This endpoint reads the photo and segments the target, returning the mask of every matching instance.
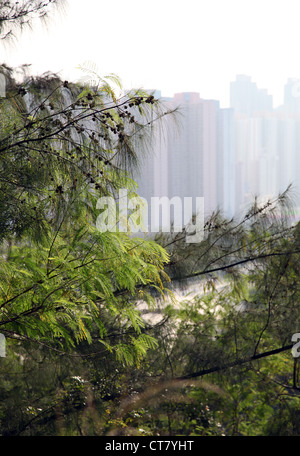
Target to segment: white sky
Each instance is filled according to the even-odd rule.
[[[110,0],[69,0],[65,13],[56,15],[46,28],[36,23],[32,32],[22,34],[14,46],[0,46],[0,61],[14,66],[29,62],[35,75],[49,70],[60,73],[63,79],[76,80],[82,74],[75,70],[78,65],[91,60],[97,67],[100,74],[115,73],[120,77],[125,88],[138,87],[161,90],[163,96],[172,96],[175,92],[196,91],[204,98],[219,99],[223,108],[229,106],[229,84],[237,74],[248,74],[259,88],[266,88],[273,97],[275,107],[283,102],[284,85],[289,77],[300,78],[300,27],[299,22],[300,0]]]

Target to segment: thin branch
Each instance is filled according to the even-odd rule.
[[[259,255],[255,257],[249,257],[242,260],[237,261],[237,262],[207,270],[207,269],[194,273],[179,277],[173,277],[172,280],[182,280],[195,277],[202,275],[208,274],[214,272],[222,271],[228,269],[247,263],[251,262],[270,257],[279,256],[291,255],[300,253],[300,250],[294,250],[296,251],[280,252],[275,252],[267,254]]]
[[[293,343],[279,348],[258,354],[252,356],[247,358],[237,360],[233,362],[222,365],[215,366],[211,368],[184,375],[185,376],[178,377],[174,379],[179,381],[198,377],[202,377],[209,374],[226,370],[226,369],[238,366],[249,363],[253,361],[271,356],[278,354],[282,352],[290,350],[293,348]]]
[[[279,284],[286,271],[287,268],[290,261],[290,257],[288,257],[286,261],[282,270],[278,276],[276,282],[270,295],[268,301],[268,313],[266,322],[260,334],[254,350],[254,356],[256,353],[261,340],[264,333],[267,329],[268,328],[271,316],[271,309],[272,299]]]

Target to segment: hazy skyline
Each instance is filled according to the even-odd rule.
[[[184,2],[176,0],[147,1],[133,0],[117,0],[113,2],[69,0],[65,13],[57,14],[47,27],[35,22],[32,32],[23,32],[14,45],[0,45],[0,60],[12,66],[31,63],[33,74],[39,74],[49,70],[59,73],[63,79],[75,80],[82,74],[75,70],[78,65],[90,60],[96,64],[101,75],[116,73],[121,79],[125,88],[138,87],[161,90],[163,96],[171,96],[175,93],[187,91],[200,93],[203,98],[220,100],[221,107],[229,107],[229,86],[238,73],[250,75],[259,88],[266,88],[273,97],[274,108],[283,102],[284,85],[289,77],[300,78],[300,65],[299,54],[300,32],[298,21],[299,2],[295,0],[276,1],[240,0],[188,0]]]

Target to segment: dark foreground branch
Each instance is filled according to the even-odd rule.
[[[172,280],[177,280],[175,281],[182,280],[197,277],[203,275],[209,274],[215,272],[222,271],[251,262],[256,262],[254,261],[260,260],[271,257],[283,256],[287,256],[296,254],[300,254],[300,250],[293,250],[295,251],[275,252],[249,257],[239,260],[235,262],[220,266],[210,269],[206,269],[193,273],[178,277],[172,277]]]
[[[202,377],[211,373],[219,372],[227,369],[249,363],[256,360],[274,355],[289,350],[291,350],[294,345],[295,344],[291,344],[286,346],[262,353],[246,358],[237,360],[233,362],[222,365],[211,367],[213,368],[206,369],[185,375],[174,379],[180,381],[198,377]]]

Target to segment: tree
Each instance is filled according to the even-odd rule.
[[[168,258],[164,250],[153,241],[134,237],[126,232],[102,232],[97,229],[98,199],[103,196],[115,197],[120,188],[127,188],[130,196],[136,194],[136,187],[130,173],[138,165],[140,153],[147,153],[156,124],[169,113],[153,95],[142,91],[123,93],[118,78],[112,75],[100,79],[93,71],[87,76],[94,84],[72,84],[51,74],[33,78],[26,77],[22,83],[15,83],[12,69],[2,64],[1,71],[6,81],[6,96],[0,99],[0,238],[1,246],[0,289],[0,330],[9,342],[7,364],[3,366],[2,375],[6,377],[6,387],[0,391],[3,399],[1,434],[13,435],[29,431],[41,420],[48,423],[55,417],[55,411],[61,404],[68,419],[73,410],[80,409],[79,399],[72,402],[72,364],[74,360],[80,361],[82,355],[76,351],[94,343],[101,346],[93,353],[89,352],[87,356],[108,357],[120,366],[128,364],[140,364],[148,349],[156,345],[135,305],[136,300],[143,298],[151,304],[155,301],[147,290],[155,288],[163,294],[162,277],[166,277],[163,267]],[[30,23],[34,17],[43,16],[56,1],[15,3],[5,1],[1,7],[1,30],[4,38],[12,36],[13,30]],[[36,362],[53,373],[53,367],[57,364],[59,371],[68,365],[68,369],[53,382],[38,385],[31,373]],[[12,394],[5,366],[15,370],[30,386],[28,395],[21,395],[20,400]],[[66,386],[64,399],[54,399],[63,382]],[[11,408],[19,408],[18,417],[11,419]],[[69,356],[70,362],[60,361],[65,354]],[[40,397],[44,389],[47,393],[41,402]],[[121,93],[118,98],[111,84]],[[19,382],[12,382],[13,390]]]
[[[43,0],[45,1],[37,0],[31,1],[27,0],[17,1],[19,2],[8,0],[0,0],[0,36],[1,40],[15,37],[15,32],[18,32],[25,27],[31,27],[32,21],[38,18],[41,19],[45,19],[53,9],[55,7],[62,7],[66,1],[62,0]]]
[[[185,233],[150,240],[118,232],[98,232],[96,224],[98,214],[97,201],[100,196],[117,196],[119,188],[127,188],[135,196],[135,185],[129,174],[139,160],[136,151],[148,146],[156,122],[168,112],[149,93],[135,92],[118,99],[107,81],[119,82],[113,77],[98,80],[98,86],[77,87],[52,75],[28,80],[20,86],[15,83],[8,68],[4,68],[8,82],[8,96],[1,100],[1,112],[11,114],[1,116],[1,201],[2,211],[1,230],[2,246],[0,331],[14,342],[14,354],[25,358],[30,363],[34,343],[36,360],[43,359],[42,365],[50,371],[55,364],[62,373],[61,356],[68,354],[70,361],[76,358],[76,371],[69,366],[51,385],[38,385],[27,371],[27,384],[33,384],[36,396],[34,408],[28,394],[17,423],[11,422],[3,432],[9,434],[45,432],[45,424],[52,423],[49,432],[56,433],[57,416],[54,412],[59,405],[65,433],[136,433],[139,428],[147,433],[244,434],[283,432],[297,432],[296,418],[292,417],[294,431],[290,431],[287,410],[295,410],[297,398],[297,365],[292,358],[285,362],[284,353],[291,349],[290,337],[298,328],[298,226],[289,226],[287,214],[290,209],[288,192],[262,205],[256,203],[240,221],[224,219],[220,213],[213,214],[206,223],[204,241],[195,245],[185,244]],[[157,326],[146,324],[135,304],[142,299],[155,304],[171,277],[171,285],[185,286],[188,279],[202,278],[196,297],[165,307],[161,321]],[[281,419],[270,424],[270,400],[280,408]],[[1,412],[7,419],[14,396],[4,391],[8,406]],[[261,426],[255,429],[255,418],[258,409],[262,417]],[[40,400],[42,388],[53,391]],[[93,416],[93,430],[87,424],[87,416]],[[277,400],[285,395],[285,404]],[[130,396],[141,399],[137,404]],[[270,384],[276,385],[270,393]]]
[[[3,65],[1,71],[6,76],[7,96],[0,99],[0,231],[1,248],[0,271],[0,329],[9,342],[8,356],[1,364],[1,435],[117,435],[122,434],[177,435],[287,435],[300,433],[297,412],[299,394],[297,361],[286,353],[291,349],[290,336],[299,330],[299,296],[298,283],[299,227],[288,224],[289,191],[262,205],[256,201],[241,220],[227,220],[217,211],[206,221],[204,241],[195,245],[185,244],[185,232],[151,239],[133,236],[121,230],[102,232],[97,229],[98,199],[103,196],[116,198],[120,189],[127,188],[130,196],[137,194],[131,170],[138,165],[141,152],[147,151],[160,120],[171,113],[151,94],[135,90],[118,96],[119,80],[113,75],[95,79],[93,68],[88,77],[93,84],[72,84],[50,74],[16,83],[11,69]],[[190,279],[197,279],[195,296],[164,304],[159,324],[146,323],[136,304],[143,299],[154,308],[160,297],[165,300],[168,286],[185,287]],[[12,19],[21,26],[23,19],[47,10],[52,2],[24,2],[20,5],[4,1],[0,25],[10,25]]]
[[[119,344],[115,349],[118,359],[130,362],[136,361],[146,348],[155,342],[145,334],[141,334],[142,321],[134,305],[135,299],[148,294],[139,287],[151,285],[162,289],[161,277],[167,257],[163,249],[153,241],[131,237],[126,233],[99,232],[96,226],[98,212],[97,201],[100,196],[114,195],[119,188],[127,188],[133,193],[135,185],[129,176],[130,167],[138,161],[137,148],[148,147],[153,122],[167,114],[151,94],[140,92],[128,93],[118,99],[108,83],[109,78],[118,84],[117,79],[112,75],[105,79],[100,78],[98,87],[79,87],[53,77],[32,79],[18,87],[10,77],[6,99],[1,99],[1,157],[0,188],[2,256],[1,279],[1,330],[5,336],[26,338],[49,344],[65,341],[69,345],[84,339],[90,340],[89,325],[97,322],[101,337],[107,349],[113,349],[106,340],[105,318],[108,313],[120,322],[124,336],[128,331],[128,344]]]
[[[148,380],[140,397],[145,399],[141,407],[157,419],[151,424],[141,418],[138,425],[154,432],[177,432],[184,429],[183,423],[190,423],[185,432],[200,435],[299,435],[297,412],[299,396],[298,367],[297,359],[291,355],[292,335],[299,332],[298,260],[299,254],[299,224],[290,225],[288,215],[290,208],[288,192],[274,200],[262,205],[255,204],[241,221],[226,221],[218,214],[214,214],[205,224],[205,238],[201,244],[190,247],[183,244],[183,234],[159,240],[170,253],[170,261],[166,267],[168,274],[182,289],[190,292],[188,278],[202,277],[201,281],[191,283],[196,293],[166,308],[160,329],[155,335],[159,344],[155,354],[150,352],[144,374],[152,372],[152,382]],[[154,383],[164,394],[164,398],[157,400],[155,405],[146,399],[146,393]],[[192,419],[191,410],[196,411],[201,403],[200,409]],[[133,410],[138,400],[131,401]],[[201,421],[206,413],[206,421]]]
[[[202,281],[194,282],[195,296],[188,296],[163,308],[160,321],[152,333],[159,345],[150,351],[138,370],[134,369],[127,370],[123,388],[117,387],[112,395],[106,432],[110,435],[137,434],[164,435],[297,435],[299,431],[297,412],[299,393],[297,359],[293,359],[291,352],[291,335],[299,331],[298,266],[298,224],[291,226],[289,222],[290,203],[287,192],[261,206],[255,203],[241,221],[223,220],[219,214],[215,214],[206,222],[204,239],[201,244],[190,246],[184,244],[184,234],[159,240],[170,253],[170,261],[166,266],[169,275],[188,292],[187,277],[202,276]],[[95,378],[103,378],[103,373],[99,365],[95,371]]]

